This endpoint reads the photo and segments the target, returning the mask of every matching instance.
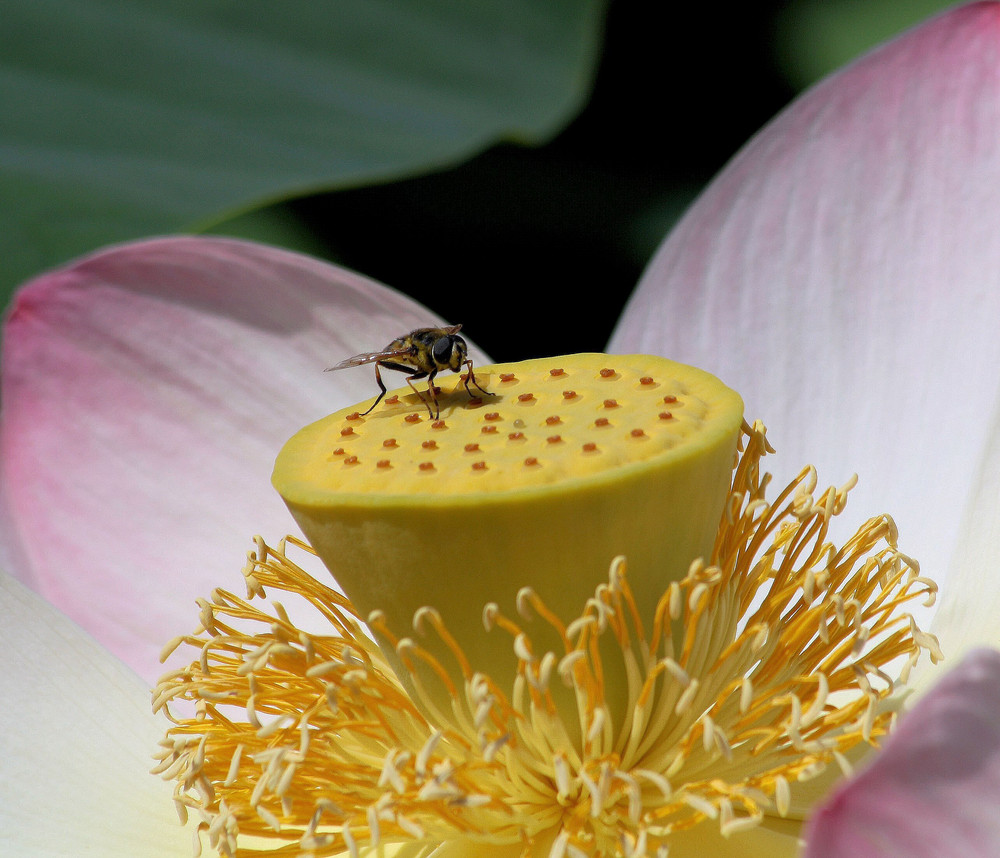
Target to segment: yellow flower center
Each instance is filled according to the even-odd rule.
[[[165,657],[183,643],[198,650],[191,663],[162,677],[153,702],[172,719],[156,771],[175,782],[175,800],[183,816],[192,809],[210,845],[229,856],[269,848],[285,854],[358,854],[370,847],[403,842],[416,857],[449,843],[462,854],[651,855],[670,845],[672,832],[714,822],[726,836],[788,811],[794,784],[886,732],[892,719],[882,703],[922,651],[939,658],[935,640],[918,630],[904,608],[913,599],[932,599],[936,589],[896,547],[896,529],[888,516],[873,517],[840,549],[826,541],[830,520],[844,510],[847,488],[814,494],[816,474],[808,468],[773,501],[766,501],[759,462],[768,449],[762,426],[743,426],[736,468],[728,470],[736,440],[722,424],[740,419],[721,384],[666,362],[640,367],[622,357],[577,356],[515,368],[477,368],[477,380],[493,393],[512,371],[517,394],[469,402],[462,386],[440,395],[442,426],[434,428],[421,402],[396,394],[362,421],[343,412],[308,428],[279,457],[275,481],[312,543],[357,604],[366,600],[365,577],[384,579],[374,587],[388,603],[357,606],[307,572],[313,549],[291,537],[272,550],[259,539],[246,567],[247,600],[220,589],[201,605],[201,627],[167,645]],[[682,533],[699,527],[721,458],[727,473],[704,549],[696,551]],[[507,437],[469,463],[466,438],[495,423],[511,427]],[[663,429],[653,399],[667,396],[692,427]],[[572,534],[554,554],[543,543],[563,537],[544,523],[547,502]],[[551,369],[589,375],[588,383],[544,387]],[[618,518],[616,475],[642,497]],[[564,389],[575,390],[589,409],[554,411]],[[572,453],[545,459],[547,432],[560,435]],[[529,544],[509,554],[505,573],[492,557],[520,534]],[[588,443],[597,443],[614,463],[582,466]],[[396,443],[388,467],[369,461],[389,437]],[[610,410],[618,433],[591,442]],[[474,486],[492,470],[499,480],[478,498]],[[422,430],[399,431],[408,414],[422,414]],[[520,564],[523,580],[492,581]],[[548,467],[562,475],[523,477],[519,473]],[[478,599],[474,624],[458,609]],[[620,548],[596,559],[587,553],[614,545],[617,532]],[[638,515],[651,534],[629,527],[628,515]],[[558,434],[544,428],[550,415],[562,420]],[[427,541],[413,554],[414,528]],[[421,461],[431,461],[437,476],[420,472]],[[353,533],[367,548],[342,542]]]
[[[273,481],[308,540],[363,617],[379,609],[397,632],[408,627],[415,614],[428,604],[440,612],[455,640],[476,666],[506,688],[516,678],[516,664],[492,636],[484,636],[481,616],[484,604],[513,605],[523,587],[530,587],[563,622],[573,619],[606,576],[611,559],[624,553],[641,620],[648,626],[663,589],[686,574],[692,560],[710,555],[727,493],[743,413],[740,397],[708,373],[654,356],[583,354],[477,368],[476,379],[491,395],[471,399],[458,375],[442,380],[439,420],[429,418],[426,404],[407,387],[391,394],[365,418],[360,415],[369,403],[337,412],[303,429],[285,445],[276,462]],[[616,719],[625,715],[625,675],[616,670],[608,673],[606,695]],[[561,637],[547,627],[533,633],[537,651],[560,650]],[[411,682],[392,647],[386,650],[403,683]],[[426,643],[437,659],[451,658],[442,644]],[[439,705],[448,707],[448,689],[434,683]],[[575,706],[571,696],[564,692],[562,705]]]

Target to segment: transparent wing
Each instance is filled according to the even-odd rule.
[[[411,355],[411,350],[407,348],[394,350],[366,353],[359,354],[348,358],[333,366],[327,368],[323,371],[334,371],[342,369],[366,364],[381,360],[388,360],[404,358]]]

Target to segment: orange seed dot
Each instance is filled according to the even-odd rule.
[[[556,425],[561,422],[561,418],[557,415],[554,415],[547,417],[545,421],[547,425]]]
[[[527,457],[524,461],[524,465],[529,466],[534,466],[538,465],[538,461],[536,457]]]
[[[497,427],[493,425],[488,425],[481,428],[481,433],[486,434],[491,434],[497,432]]]
[[[429,440],[422,442],[422,448],[432,450],[437,448],[437,443],[433,440]]]
[[[337,447],[333,452],[333,454],[338,456],[343,455],[344,455],[345,451],[346,450],[342,447]]]
[[[605,408],[614,408],[618,407],[618,402],[614,399],[605,399],[603,403]]]
[[[554,368],[549,370],[552,377],[557,377],[565,375],[565,371],[561,368]]]
[[[598,418],[594,421],[594,425],[599,427],[608,426],[609,424],[609,419],[602,417]]]
[[[663,402],[666,404],[672,404],[677,402],[677,397],[674,395],[668,395],[663,397]]]
[[[554,435],[546,437],[547,442],[551,444],[559,443],[563,440],[560,435]]]
[[[499,412],[489,412],[484,415],[484,419],[488,421],[496,421],[501,419]]]
[[[654,379],[649,376],[644,376],[640,378],[640,384],[646,386],[652,385],[654,383]]]
[[[393,405],[398,404],[399,400],[399,396],[395,394],[385,399],[385,404]]]
[[[533,400],[534,398],[533,394],[529,392],[529,393],[520,394],[517,399],[522,402],[527,402]]]
[[[473,463],[471,467],[475,470],[486,470],[486,462],[481,460]]]
[[[604,368],[600,370],[600,376],[603,378],[609,378],[613,377],[616,373],[614,369],[608,368]]]
[[[563,395],[564,399],[574,399],[577,395],[574,390],[564,390]]]
[[[469,443],[464,446],[465,452],[475,452],[479,450],[479,443]]]
[[[427,461],[421,462],[418,466],[420,470],[424,471],[433,470],[434,466],[433,462]]]
[[[390,459],[381,459],[377,461],[377,468],[383,469],[391,467]]]
[[[508,435],[509,440],[520,440],[524,438],[524,432],[513,432]]]
[[[672,419],[672,413],[668,411],[664,411],[659,414],[659,419],[664,420],[668,420]]]
[[[358,463],[358,457],[355,455],[349,455],[344,460],[344,465],[354,465]]]
[[[340,432],[341,436],[349,436],[355,433],[352,427],[345,427]]]
[[[446,428],[446,424],[444,420],[439,420],[434,421],[431,425],[433,429],[442,429]]]
[[[631,430],[631,436],[636,438],[644,436],[644,430],[640,428],[636,428]]]
[[[516,377],[514,373],[501,373],[500,378],[501,382],[509,382],[514,381]]]
[[[419,414],[413,413],[406,415],[405,421],[409,423],[413,423],[420,422],[421,419]]]
[[[593,452],[597,450],[597,444],[592,442],[587,442],[582,447],[583,451],[588,452]]]
[[[361,413],[356,411],[352,412],[346,416],[346,419],[352,421],[361,419]]]
[[[383,447],[390,448],[394,448],[398,446],[395,438],[388,438],[383,441]]]

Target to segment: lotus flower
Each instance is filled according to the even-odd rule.
[[[610,351],[663,353],[712,371],[743,394],[750,414],[766,417],[785,464],[813,461],[830,482],[862,474],[851,507],[894,513],[906,547],[940,583],[943,598],[932,625],[957,672],[901,719],[911,724],[816,816],[809,850],[818,857],[863,795],[869,830],[879,830],[881,855],[907,843],[914,807],[929,828],[967,807],[981,829],[969,839],[984,856],[1000,850],[998,835],[975,809],[998,801],[995,655],[980,651],[960,661],[972,645],[999,643],[994,621],[1000,596],[995,577],[1000,471],[997,239],[992,225],[1000,208],[999,3],[978,3],[952,11],[890,44],[813,89],[762,131],[714,182],[666,242],[646,273],[612,340]],[[157,732],[143,684],[102,648],[152,681],[162,643],[190,626],[193,601],[229,579],[251,533],[281,534],[294,528],[267,481],[274,453],[298,427],[370,393],[367,374],[324,376],[316,369],[436,319],[429,312],[378,284],[302,257],[241,242],[177,237],[109,249],[31,282],[14,300],[4,336],[1,448],[5,508],[4,565],[98,640],[99,646],[13,580],[2,589],[8,684],[3,707],[5,818],[0,843],[18,854],[189,854],[188,833],[167,824],[171,791],[144,773]],[[777,820],[727,839],[684,832],[671,841],[671,855],[777,855],[795,852],[800,822]],[[970,776],[929,765],[921,743],[931,733],[942,752],[983,762]]]

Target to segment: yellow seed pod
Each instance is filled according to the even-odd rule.
[[[407,386],[389,394],[368,416],[360,416],[371,401],[330,415],[298,432],[278,454],[272,481],[303,531],[341,587],[363,614],[379,608],[397,636],[409,635],[414,614],[425,605],[437,609],[474,669],[487,671],[503,685],[514,678],[509,641],[483,632],[483,603],[494,602],[509,611],[520,589],[529,585],[564,622],[577,617],[618,554],[627,557],[628,578],[648,631],[656,602],[671,582],[682,578],[695,558],[710,556],[727,492],[743,413],[740,396],[706,372],[652,355],[579,354],[476,368],[476,380],[491,395],[470,397],[458,375],[439,379],[440,419],[431,419],[426,405]],[[545,643],[562,656],[562,642],[555,638]],[[446,663],[452,659],[441,646],[434,654]]]

